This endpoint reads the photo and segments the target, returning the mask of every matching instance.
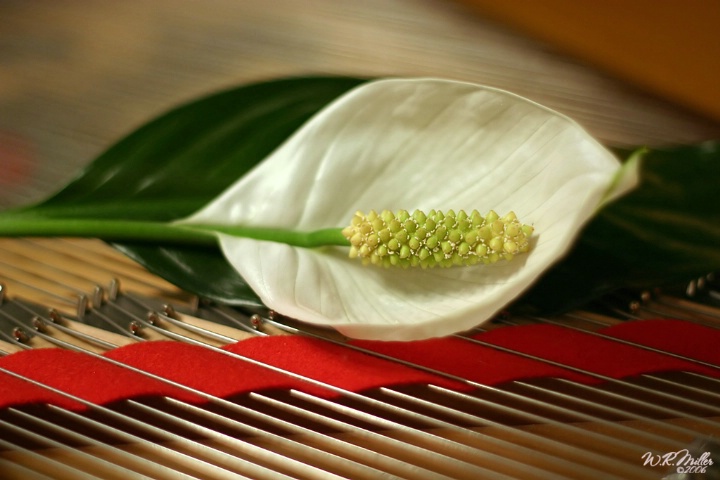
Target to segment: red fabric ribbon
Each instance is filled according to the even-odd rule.
[[[621,339],[720,366],[720,330],[676,320],[646,320],[625,323],[603,329],[599,336],[554,325],[534,325],[502,328],[475,335],[475,341],[452,337],[413,342],[352,341],[350,347],[299,336],[256,337],[227,346],[221,352],[171,341],[140,342],[106,352],[104,357],[217,397],[226,398],[253,391],[294,389],[329,398],[347,391],[359,392],[383,386],[433,384],[460,391],[472,391],[472,384],[454,378],[463,378],[486,385],[496,385],[516,380],[549,377],[564,378],[583,383],[594,383],[604,381],[593,374],[619,379],[641,374],[669,371],[690,371],[720,378],[720,368],[711,368],[694,362],[615,341]],[[95,404],[106,404],[123,399],[158,396],[168,396],[195,403],[203,403],[203,396],[88,354],[48,348],[20,352],[0,358],[0,368],[18,374]],[[4,372],[0,372],[0,408],[36,403],[49,403],[77,410],[85,409],[84,404]],[[358,350],[375,352],[423,366],[425,371]],[[584,372],[541,361],[537,358],[573,367]],[[289,376],[278,369],[294,372]],[[269,369],[257,361],[273,366]],[[507,350],[522,352],[519,356]]]

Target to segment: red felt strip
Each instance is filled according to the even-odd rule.
[[[475,336],[485,342],[515,350],[597,374],[613,378],[621,378],[643,374],[673,371],[687,371],[714,376],[718,374],[717,370],[667,355],[639,348],[583,332],[553,325],[529,325],[520,327],[511,327],[494,330]],[[695,334],[702,333],[692,329],[678,331],[656,323],[641,322],[648,338],[662,338],[661,344],[670,343],[674,337],[676,342],[681,338],[683,343],[692,342]],[[702,355],[711,354],[709,350]]]
[[[564,369],[480,345],[465,339],[455,338],[440,338],[414,342],[353,341],[354,345],[383,354],[485,385],[495,385],[512,381],[535,378],[552,377],[564,378],[581,382],[593,382],[592,378]]]
[[[169,341],[156,341],[134,344],[119,348],[107,353],[106,356],[143,370],[214,396],[225,398],[235,395],[259,390],[302,388],[304,384],[291,377],[219,352],[198,346]],[[243,343],[259,340],[269,349],[273,350],[273,344],[278,342],[272,338],[252,338],[239,343]]]
[[[29,404],[51,404],[65,408],[75,410],[79,410],[84,408],[83,404],[56,393],[4,372],[0,372],[0,408],[5,408],[19,406]]]
[[[110,363],[86,354],[54,348],[44,348],[19,352],[0,358],[0,367],[14,372],[96,404],[106,404],[126,398],[136,398],[144,396],[169,396],[190,401],[197,401],[198,397],[189,395],[181,390],[127,369]],[[32,403],[45,402],[46,391],[20,389],[0,398],[0,406],[17,405],[24,403]],[[63,403],[71,408],[76,407],[75,402]]]
[[[602,334],[632,342],[675,354],[720,366],[720,329],[710,328],[690,322],[668,319],[653,319],[640,322],[627,322],[615,325],[601,330]]]
[[[341,345],[336,345],[328,342],[300,336],[273,337],[272,342],[259,338],[254,338],[231,345],[227,349],[272,365],[295,372],[318,381],[346,390],[356,392],[384,386],[432,383],[460,390],[469,389],[465,384],[453,381],[393,362],[362,353]]]
[[[254,337],[226,347],[227,352],[270,364],[335,387],[329,389],[217,351],[171,341],[143,342],[121,347],[106,353],[107,357],[215,396],[225,398],[242,393],[272,389],[295,389],[327,397],[346,391],[358,392],[383,386],[418,384],[434,384],[457,390],[472,389],[469,385],[342,346],[299,336]],[[563,327],[548,325],[533,325],[499,329],[476,335],[477,340],[554,361],[613,378],[664,371],[691,371],[720,377],[720,370]],[[22,375],[97,404],[105,404],[124,399],[151,396],[169,396],[195,403],[203,402],[202,397],[90,355],[59,349],[39,349],[23,351],[0,358],[0,368]],[[546,377],[559,377],[587,383],[600,380],[557,366],[458,338],[451,337],[414,342],[385,342],[353,341],[354,346],[394,357],[438,371],[487,385],[495,385],[515,380]],[[632,322],[603,329],[602,334],[666,350],[714,364],[720,364],[719,330],[670,319]],[[50,403],[72,409],[83,408],[76,401],[0,372],[0,408],[33,403]]]

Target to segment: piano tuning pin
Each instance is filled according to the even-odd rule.
[[[619,312],[623,315],[635,315],[639,312],[643,305],[642,293],[630,291],[617,291],[603,298],[602,304],[614,311]]]
[[[701,276],[696,279],[691,280],[686,287],[685,294],[689,297],[694,297],[697,295],[712,289],[716,281],[716,277],[714,272],[709,273],[709,274]]]
[[[107,297],[109,301],[116,301],[119,293],[120,286],[120,282],[118,278],[113,278],[109,284],[107,293]]]
[[[143,328],[143,326],[138,322],[134,320],[129,323],[128,327],[131,334],[134,335],[139,336]]]
[[[12,332],[13,338],[20,343],[26,343],[29,339],[29,338],[27,334],[23,329],[19,327],[15,327]]]
[[[642,304],[646,304],[651,301],[653,297],[653,293],[651,291],[647,290],[643,290],[639,295],[640,301]]]
[[[163,304],[163,313],[167,316],[174,319],[177,319],[177,315],[175,310],[173,306],[169,304],[165,304],[164,306]]]
[[[263,324],[263,320],[261,316],[257,314],[255,314],[250,317],[250,322],[252,326],[255,330],[259,330]]]
[[[97,285],[96,285],[93,290],[92,301],[92,305],[97,308],[104,304],[104,290],[101,286]]]
[[[628,310],[631,314],[635,314],[640,310],[641,306],[641,302],[636,300],[633,300],[629,302],[627,306]]]
[[[83,319],[87,311],[88,307],[88,297],[84,294],[80,294],[77,298],[77,305],[76,314],[78,319]]]
[[[44,333],[46,330],[46,324],[44,320],[40,317],[36,316],[32,318],[32,324],[34,329],[39,332]]]
[[[155,312],[148,312],[146,316],[146,319],[148,323],[152,325],[156,325],[158,323],[159,317],[157,313]]]
[[[48,317],[50,321],[56,324],[62,324],[63,320],[61,314],[55,309],[50,309],[48,313]]]

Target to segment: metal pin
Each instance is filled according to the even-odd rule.
[[[44,321],[41,317],[37,316],[36,316],[32,318],[32,325],[35,330],[39,332],[46,333],[46,325]]]
[[[20,327],[17,327],[13,328],[12,334],[15,340],[20,343],[26,343],[29,341],[29,337],[27,333]]]
[[[104,302],[104,290],[101,286],[97,285],[93,288],[92,300],[92,304],[94,308],[99,308]]]
[[[570,410],[567,414],[578,421],[584,420],[591,421],[604,420],[599,417],[593,418],[589,416],[585,417],[580,417],[580,412],[589,411],[593,411],[603,404],[604,399],[610,399],[613,405],[617,405],[617,400],[622,400],[623,407],[606,407],[613,410],[605,410],[603,411],[627,418],[632,412],[628,405],[639,400],[635,398],[635,394],[624,394],[620,395],[616,393],[609,396],[607,395],[600,397],[600,392],[595,396],[595,387],[584,387],[582,391],[594,394],[585,402],[586,407],[578,403],[576,406],[566,407],[571,398],[568,398],[566,402],[554,402],[553,399],[565,400],[564,392],[568,390],[564,386],[572,386],[576,392],[579,387],[568,382],[559,385],[564,388],[559,388],[554,383],[549,387],[540,387],[519,381],[512,384],[506,393],[501,388],[477,386],[479,392],[485,391],[489,395],[491,390],[498,393],[501,397],[489,396],[494,400],[488,400],[487,403],[476,403],[477,409],[468,409],[467,411],[475,414],[481,410],[480,406],[488,405],[489,408],[493,408],[493,402],[496,406],[507,406],[508,414],[516,415],[519,410],[525,411],[525,418],[539,425],[550,424],[552,419],[544,418],[542,412],[555,412],[562,415],[562,418],[568,418],[563,410]],[[326,386],[319,382],[311,382],[318,386],[327,388],[343,395],[344,400],[351,400],[354,406],[360,402],[367,407],[350,407],[353,409],[347,412],[342,409],[348,408],[344,401],[324,404],[324,403],[307,394],[299,394],[296,392],[290,392],[293,401],[292,404],[279,406],[276,404],[270,406],[275,409],[280,408],[290,411],[294,415],[299,415],[304,418],[309,419],[309,415],[315,415],[315,408],[311,408],[304,412],[300,412],[297,406],[303,402],[308,402],[314,405],[319,410],[321,408],[335,410],[338,414],[342,414],[346,416],[355,417],[364,420],[369,419],[365,415],[379,416],[375,419],[370,419],[374,422],[379,422],[378,425],[383,424],[386,415],[377,413],[382,410],[387,412],[388,418],[397,418],[397,415],[401,414],[405,415],[405,412],[395,411],[392,404],[384,402],[380,403],[365,400],[366,395],[359,395],[348,392],[339,391],[331,386]],[[135,330],[131,335],[139,335],[142,330],[164,330],[159,326],[168,325],[172,323],[172,319],[177,313],[172,306],[169,310],[165,310],[166,316],[156,313],[154,318],[151,317],[145,318],[145,312],[158,309],[157,305],[153,304],[152,308],[141,309],[130,306],[126,303],[121,302],[109,306],[98,311],[96,308],[86,312],[81,312],[86,316],[78,315],[84,322],[86,317],[107,319],[111,321],[119,319],[117,323],[123,323],[127,316],[133,321]],[[16,318],[15,325],[18,325],[18,336],[26,336],[24,342],[27,343],[30,338],[37,337],[41,339],[45,339],[60,329],[55,326],[60,324],[64,318],[58,313],[51,311],[49,315],[49,320],[39,315],[37,319],[31,314],[27,315],[23,313]],[[425,403],[424,397],[418,396],[409,397],[404,393],[393,390],[386,389],[380,392],[384,394],[382,398],[399,402],[402,401],[404,406],[410,404],[411,407],[405,409],[408,414],[407,418],[412,422],[407,425],[404,423],[398,424],[400,433],[406,435],[405,428],[413,428],[408,425],[415,424],[416,421],[425,420],[425,409],[430,407],[433,411],[437,410],[444,415],[451,413],[445,410],[446,401],[442,399],[438,402],[439,408]],[[641,437],[642,441],[626,439],[624,435],[626,433],[632,438],[639,438],[637,427],[624,426],[621,422],[614,422],[607,420],[610,425],[616,423],[623,426],[614,426],[614,434],[617,438],[618,444],[622,441],[635,442],[635,444],[641,448],[646,444],[652,444],[656,443],[654,439],[649,436]],[[271,322],[259,315],[254,315],[242,320],[248,330],[252,329],[256,332],[258,328],[272,325],[271,321],[280,320],[284,323],[287,323],[292,326],[297,324],[290,319],[286,320],[274,312],[270,312],[269,315]],[[5,316],[9,316],[15,302],[6,298],[6,294],[4,286],[0,285],[0,321]],[[200,310],[197,318],[210,319],[214,319],[212,315],[204,316],[212,308],[219,308],[216,306],[211,307],[205,304],[200,305],[200,298],[193,297],[191,308],[195,311]],[[695,295],[702,291],[703,286],[711,288],[710,295],[712,297],[712,275],[694,280]],[[226,413],[233,412],[239,412],[235,408],[240,406],[231,407],[230,403],[224,400],[216,399],[209,399],[216,407],[220,406],[224,407]],[[692,433],[692,430],[678,427],[677,428],[668,430],[677,435],[668,435],[667,442],[661,443],[661,445],[672,442],[672,438],[682,433]],[[417,454],[414,443],[409,443],[397,442],[395,446],[405,448],[404,452],[411,454]],[[587,439],[587,434],[582,433],[581,429],[568,422],[564,427],[567,433],[572,433],[577,432],[577,436],[584,435]],[[648,293],[648,297],[640,293],[640,298],[635,300],[641,305],[639,308],[644,309],[646,303],[653,299]],[[181,335],[170,332],[167,336],[176,340],[187,341],[192,344],[201,345],[196,341],[192,341],[184,340]],[[26,333],[20,324],[34,325],[38,322],[38,332],[30,331]],[[99,307],[103,302],[97,297],[98,293],[96,291],[92,296],[92,306]],[[603,437],[607,439],[613,438],[613,436],[605,433],[597,433],[598,444],[603,444]],[[267,401],[263,401],[261,395],[254,392],[250,394],[251,401],[259,401],[267,404]],[[113,294],[108,292],[108,298],[112,298],[111,302],[115,302],[119,295],[117,288]],[[199,412],[199,407],[189,406],[184,407],[191,409],[197,414],[202,413],[204,417],[210,413]],[[718,395],[717,390],[714,385],[709,385],[713,388],[708,389],[707,395]],[[303,334],[306,329],[301,323],[299,328],[292,332]],[[660,421],[654,419],[650,422],[645,422],[657,427],[661,427]],[[44,334],[41,330],[46,327],[49,327],[48,322],[54,322],[52,328],[46,328],[50,333]],[[696,388],[692,387],[695,390],[688,392],[690,398],[699,398],[693,394],[706,392],[695,392]],[[363,431],[354,432],[352,433],[362,436],[373,432]],[[242,315],[235,310],[228,309],[229,315]],[[322,423],[319,413],[317,418],[312,418],[312,422]],[[470,433],[463,432],[462,438],[469,440]],[[501,320],[507,323],[511,323],[512,319],[501,317]],[[300,379],[304,378],[288,371],[289,375]],[[323,440],[329,443],[340,440],[329,439]],[[556,461],[547,463],[554,465],[561,461],[556,459]],[[518,408],[518,402],[523,401],[522,408]],[[661,387],[667,382],[664,380],[657,380],[661,382]],[[637,467],[638,473],[642,473],[644,469]],[[62,347],[62,340],[58,340],[57,344]],[[586,397],[581,393],[579,396],[581,400]],[[451,392],[444,392],[445,395],[451,396]],[[459,398],[456,394],[452,394],[453,398]],[[266,415],[258,410],[258,415]],[[436,424],[431,423],[426,424],[431,427]],[[237,418],[231,415],[227,415],[228,418]],[[29,346],[23,346],[19,348],[32,348]],[[243,359],[252,363],[257,363],[247,359]],[[535,405],[539,408],[536,410],[532,409]],[[466,412],[465,406],[460,412]],[[709,298],[703,291],[704,298]],[[147,407],[136,407],[143,410]],[[537,415],[531,418],[526,415]],[[513,428],[508,428],[507,431],[511,432]],[[409,468],[411,471],[414,465],[410,465]],[[342,430],[344,434],[350,430]],[[283,371],[274,368],[270,370]],[[526,392],[532,390],[529,394],[520,392]],[[505,403],[505,399],[509,400],[507,405]],[[629,418],[639,418],[636,415]],[[22,341],[16,337],[15,339],[19,342]],[[628,443],[627,447],[630,448],[632,445]],[[90,320],[85,323],[91,325]],[[272,328],[265,328],[271,332]],[[72,322],[63,322],[69,325]],[[64,348],[73,348],[66,345]],[[648,435],[656,435],[653,433],[648,433]],[[10,326],[5,330],[10,331]],[[533,394],[534,391],[541,395]],[[447,405],[452,405],[448,400]],[[128,296],[122,296],[122,300]],[[642,385],[648,385],[644,381]],[[695,384],[692,381],[687,384]],[[680,415],[685,419],[686,415]],[[136,441],[140,439],[132,439],[132,441]],[[604,440],[606,444],[610,440]],[[545,472],[533,472],[540,474]],[[375,398],[373,393],[370,397]],[[437,399],[434,396],[429,398]],[[336,418],[331,415],[329,418]],[[273,421],[280,421],[278,418]],[[664,427],[663,431],[668,432]],[[654,306],[650,304],[650,309]],[[293,330],[293,328],[288,328],[288,330]],[[559,391],[554,391],[557,387]],[[133,405],[132,400],[129,405]],[[339,403],[343,407],[338,407]],[[131,334],[126,332],[129,337]],[[69,330],[71,327],[65,327]],[[137,340],[143,340],[138,337]],[[462,401],[471,401],[465,399]],[[303,433],[298,430],[297,433]],[[370,450],[369,455],[373,453]],[[55,407],[48,406],[52,409]],[[181,320],[177,320],[181,324]],[[122,330],[126,330],[124,326]],[[413,431],[413,435],[417,434]],[[186,444],[191,448],[190,444]],[[434,453],[429,451],[431,455]],[[291,456],[288,458],[295,458]]]
[[[262,326],[263,322],[263,320],[261,316],[257,314],[255,314],[250,317],[250,321],[252,326],[255,330],[260,330]]]
[[[170,318],[177,319],[177,313],[172,305],[168,304],[164,305],[162,309],[165,315]]]
[[[218,342],[226,344],[234,343],[236,339],[190,324],[177,319],[154,312],[150,312],[156,321],[159,318],[166,322],[183,329],[194,333],[203,337],[212,339]],[[151,324],[155,325],[155,322],[148,320]]]
[[[60,313],[55,309],[50,309],[48,313],[48,317],[51,322],[55,324],[61,325],[64,324],[64,320]]]
[[[107,296],[108,300],[112,301],[116,301],[120,288],[120,280],[114,277],[110,282],[108,287]]]
[[[129,323],[128,328],[131,334],[135,336],[141,336],[143,325],[137,321],[134,320]]]
[[[77,296],[77,305],[76,314],[78,319],[83,319],[88,309],[89,303],[87,295],[82,294]]]

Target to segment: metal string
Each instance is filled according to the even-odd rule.
[[[175,319],[173,315],[168,315],[161,313],[154,313],[154,318],[170,324],[184,329],[201,336],[210,338],[215,341],[224,344],[236,341],[236,339],[199,327],[184,322],[180,320]],[[236,316],[227,312],[217,307],[210,307],[214,309],[212,313],[223,315],[231,323],[238,326],[247,332],[252,332],[259,335],[264,335],[265,333],[257,328],[257,323],[249,322],[247,317],[241,316],[243,321],[237,320]],[[400,392],[393,389],[385,388],[379,390],[383,395],[392,398],[398,399],[425,407],[432,407],[432,405],[423,399]],[[171,338],[189,343],[194,343],[206,346],[204,343],[170,332],[158,327],[145,319],[138,318],[136,320],[143,329],[151,329]],[[458,416],[466,421],[471,421],[478,424],[496,426],[500,425],[487,419],[474,416],[467,416],[467,414],[441,405],[434,406],[442,411],[444,415]],[[75,331],[68,327],[65,327],[57,322],[53,323],[45,321],[54,328],[71,335],[76,335],[84,341],[93,341],[86,335]],[[328,401],[308,395],[302,392],[292,391],[294,397],[301,397],[305,400],[318,404],[323,404]],[[476,402],[481,400],[481,399],[456,392],[446,391],[439,387],[433,386],[429,387],[435,390],[441,392],[446,395],[473,398]],[[255,399],[262,399],[263,403],[274,402],[274,406],[284,403],[279,400],[268,397],[254,392],[251,397]],[[397,407],[383,402],[376,403],[378,400],[370,399],[369,406],[374,407],[383,406],[390,409],[391,413],[397,413]],[[124,334],[128,337],[133,337],[133,333],[122,328],[119,324],[115,323],[114,330]],[[113,344],[101,340],[95,344],[105,349],[112,348]],[[418,413],[411,410],[400,409],[400,411],[405,411],[411,418],[418,419]],[[125,309],[114,302],[110,302],[111,308],[115,309],[120,312]],[[366,415],[366,412],[351,409],[350,416],[357,415]],[[132,405],[136,408],[146,409],[151,407],[130,401]],[[92,314],[98,314],[108,320],[113,321],[110,317],[93,309]],[[540,388],[534,385],[528,385],[521,382],[515,382],[519,385],[526,388]],[[98,303],[97,299],[102,297],[102,290],[100,289],[101,294],[97,294],[98,289],[96,289],[96,294],[94,298],[93,304]],[[660,382],[675,385],[678,383],[663,379],[655,379]],[[142,305],[138,298],[126,296],[136,303]],[[14,338],[0,331],[7,340],[14,341]],[[380,425],[386,426],[387,419],[378,419]],[[285,404],[284,408],[288,409],[299,408],[293,405]],[[272,324],[275,320],[263,318],[264,322]],[[693,387],[696,393],[704,393],[704,391]],[[50,335],[45,339],[57,343]],[[520,411],[514,413],[521,413],[525,415],[532,415],[528,412]],[[177,400],[169,399],[164,399],[168,402],[178,402]],[[304,410],[306,416],[313,413],[308,410]],[[356,397],[350,395],[353,399],[362,398],[368,398],[363,396]],[[503,392],[503,394],[518,395],[512,392]],[[607,421],[597,417],[593,418],[607,423]],[[551,390],[543,389],[543,393],[547,394]],[[307,332],[298,331],[293,333],[307,334]],[[34,326],[42,328],[43,322]],[[682,414],[682,412],[673,412],[678,413],[687,418],[687,414]],[[396,428],[404,426],[400,424],[392,426]],[[436,426],[447,426],[441,422],[440,424],[436,424]],[[678,386],[690,389],[692,388],[683,385]],[[416,365],[408,364],[417,368],[423,368]],[[6,317],[8,315],[0,309],[0,311]],[[339,392],[344,395],[352,392]],[[623,410],[622,414],[628,414],[629,412]],[[115,297],[115,294],[110,294],[111,299]],[[517,397],[526,399],[522,394]],[[0,294],[4,295],[4,291],[0,289]],[[160,411],[159,415],[168,415]],[[497,389],[490,389],[496,392],[501,391]],[[134,336],[135,340],[139,340],[138,336]],[[546,418],[541,416],[535,420]],[[199,407],[188,406],[188,408],[197,408]],[[65,348],[69,348],[67,345],[61,345]],[[389,359],[395,361],[399,361],[390,357]],[[650,393],[656,393],[651,388]],[[342,409],[349,408],[342,405]],[[369,431],[365,431],[371,434],[375,432]],[[709,392],[708,395],[717,395]],[[602,455],[597,460],[602,460]],[[628,463],[623,465],[628,468]],[[41,335],[41,331],[35,334]],[[15,345],[23,345],[16,342]],[[334,408],[340,408],[336,404]],[[695,433],[691,431],[683,433]],[[607,436],[608,440],[613,437]],[[25,345],[20,348],[27,348]],[[592,433],[585,431],[585,434]],[[645,474],[649,470],[644,470]],[[496,407],[501,404],[495,404]],[[435,373],[443,373],[441,372],[432,372]],[[576,466],[575,463],[570,465]],[[373,352],[365,352],[371,354]],[[290,372],[282,372],[288,374]],[[504,462],[508,462],[505,458]],[[542,473],[541,471],[534,473]],[[631,387],[636,387],[632,384]],[[706,378],[704,376],[699,377]],[[560,394],[560,392],[555,393]]]

